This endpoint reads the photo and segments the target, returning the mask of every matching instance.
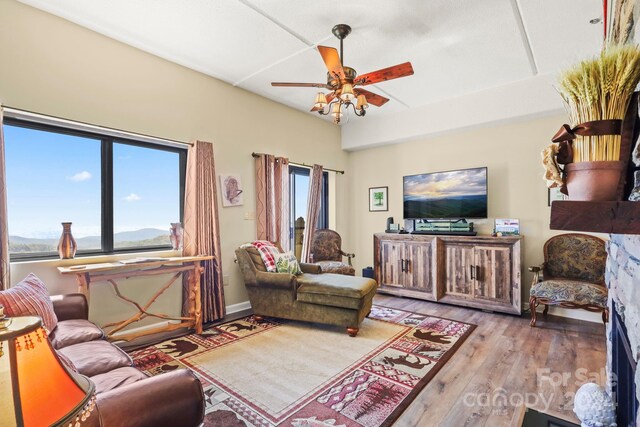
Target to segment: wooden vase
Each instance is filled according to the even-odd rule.
[[[58,253],[61,259],[73,259],[76,253],[77,249],[77,245],[71,231],[72,222],[62,222],[63,229],[62,234],[59,241],[58,248]]]

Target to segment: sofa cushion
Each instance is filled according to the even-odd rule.
[[[324,273],[319,275],[314,275],[304,274],[298,277],[298,283],[297,300],[302,302],[354,309],[360,309],[364,301],[364,297],[375,292],[377,285],[376,281],[370,278],[354,277],[337,274]]]
[[[95,375],[89,378],[95,383],[95,390],[97,394],[112,390],[121,386],[133,383],[143,379],[148,378],[148,376],[135,368],[131,367],[121,367],[102,374]]]
[[[124,351],[104,340],[96,340],[72,345],[59,349],[58,351],[68,357],[81,374],[91,377],[100,374],[122,367],[129,366],[133,366],[132,360]]]
[[[82,319],[69,320],[59,321],[56,328],[49,336],[50,339],[54,348],[59,349],[72,345],[84,342],[103,339],[104,335],[103,331],[90,321]]]
[[[0,292],[0,304],[5,307],[5,314],[10,317],[27,316],[38,316],[43,320],[43,325],[49,332],[53,331],[57,324],[57,318],[47,289],[43,282],[31,272],[29,275],[16,285],[6,290]]]
[[[545,298],[557,302],[569,302],[582,305],[586,304],[595,305],[602,308],[607,308],[607,288],[603,285],[599,285],[587,282],[564,279],[553,279],[537,283],[530,289],[530,295],[539,298]]]
[[[59,359],[62,363],[68,370],[73,372],[78,373],[77,369],[70,359],[62,353],[56,352]]]

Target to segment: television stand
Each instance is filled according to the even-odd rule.
[[[408,235],[377,233],[374,237],[374,276],[379,285],[378,291],[389,294],[482,309],[494,312],[521,314],[522,277],[521,272],[521,236],[511,236],[495,237],[483,235],[473,236],[438,235]]]
[[[409,234],[422,235],[439,235],[462,236],[476,236],[478,232],[474,231],[440,231],[418,230],[414,230]]]

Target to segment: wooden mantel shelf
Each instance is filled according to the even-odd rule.
[[[552,201],[550,228],[554,230],[563,230],[593,232],[616,234],[640,234],[640,202],[619,201],[607,202],[563,201]]]

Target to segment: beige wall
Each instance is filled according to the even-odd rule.
[[[255,212],[252,151],[288,156],[293,161],[322,164],[329,168],[346,169],[348,155],[340,149],[340,131],[337,126],[156,57],[12,0],[1,0],[0,5],[0,101],[5,105],[49,115],[182,141],[199,139],[213,142],[217,173],[235,173],[243,178],[245,204],[241,207],[220,208],[220,219],[223,268],[227,284],[225,289],[227,305],[244,302],[247,298],[237,267],[233,262],[233,251],[239,244],[255,238],[255,221],[244,219],[246,214]],[[76,288],[72,278],[60,278],[55,269],[59,261],[12,265],[12,282],[19,280],[31,270],[44,277],[54,292],[71,292]],[[112,293],[105,285],[96,287],[96,293],[91,303],[92,318],[100,322],[108,321],[128,308],[113,301]],[[335,178],[335,216],[332,220],[337,230],[346,233],[348,172]],[[148,292],[147,287],[131,284],[124,289],[132,295]],[[175,294],[163,305],[174,306],[180,295]]]
[[[542,263],[542,246],[547,239],[557,233],[549,229],[550,209],[547,205],[547,192],[542,176],[540,153],[566,118],[560,115],[551,117],[516,123],[498,125],[474,130],[462,131],[428,139],[370,149],[351,153],[348,169],[353,172],[350,177],[351,199],[349,242],[354,246],[346,248],[356,253],[355,263],[357,270],[373,264],[373,233],[384,231],[387,217],[392,216],[396,223],[402,223],[402,184],[404,175],[486,166],[488,167],[489,219],[473,221],[480,234],[491,234],[494,218],[519,218],[521,226],[521,233],[524,237],[524,268]],[[389,186],[389,212],[368,212],[368,187]],[[558,314],[595,320],[600,317],[579,311],[556,310]],[[523,279],[523,301],[527,301],[532,275],[526,270]]]
[[[217,173],[240,173],[244,184],[245,206],[220,209],[221,239],[227,305],[246,302],[246,295],[232,252],[238,244],[255,238],[255,222],[243,218],[254,211],[254,195],[252,150],[287,156],[294,161],[323,164],[328,167],[347,170],[345,175],[332,175],[331,225],[344,236],[344,248],[357,254],[355,261],[358,270],[373,263],[372,234],[384,230],[386,217],[393,216],[398,223],[402,216],[402,176],[410,174],[482,166],[489,167],[489,220],[475,222],[481,233],[491,232],[492,217],[519,218],[524,236],[524,266],[538,264],[542,259],[541,246],[553,233],[548,227],[547,192],[541,179],[540,152],[565,118],[558,116],[449,134],[424,140],[347,153],[340,149],[340,131],[338,127],[188,69],[168,62],[12,0],[1,0],[0,5],[0,101],[9,106],[90,123],[184,141],[198,139],[214,141]],[[75,290],[74,278],[61,278],[55,268],[62,263],[56,260],[12,265],[12,279],[14,283],[32,271],[43,277],[53,292],[71,292]],[[130,311],[126,306],[114,301],[113,292],[105,285],[97,285],[92,295],[91,316],[99,322],[109,321]],[[368,187],[389,185],[390,211],[381,213],[368,213]],[[133,282],[122,288],[126,294],[140,297],[150,293],[152,282]],[[161,310],[176,311],[180,293],[173,291],[157,303]],[[530,276],[525,273],[523,301],[527,299]],[[570,311],[569,315],[583,317],[582,312]]]

